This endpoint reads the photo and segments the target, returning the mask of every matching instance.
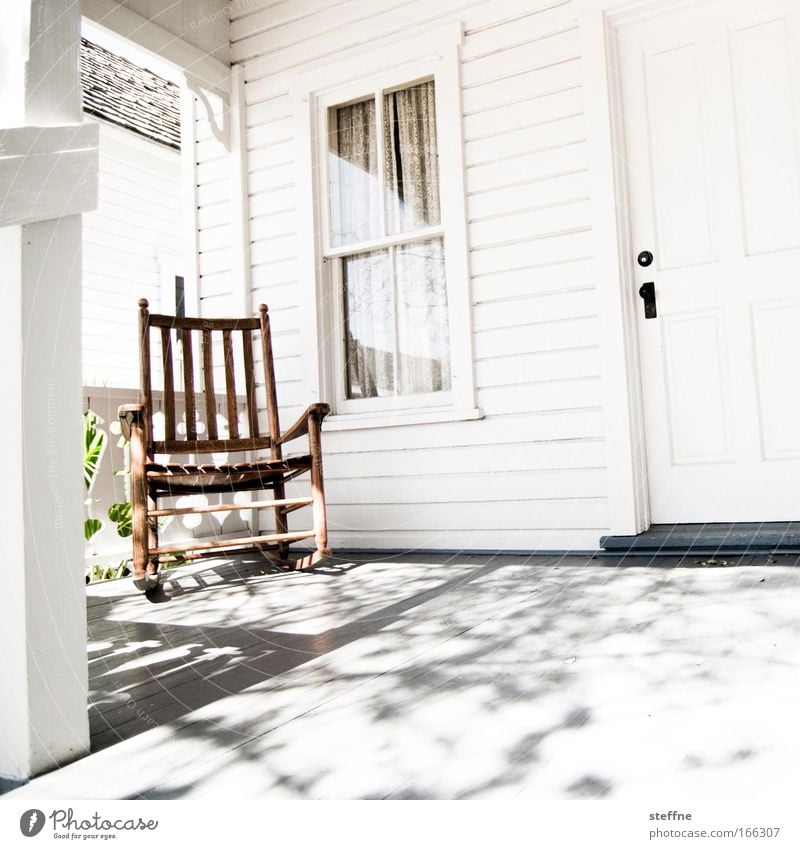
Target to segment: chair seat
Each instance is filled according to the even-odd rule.
[[[272,489],[276,483],[285,482],[311,469],[312,459],[310,455],[300,455],[276,460],[266,460],[253,462],[196,464],[175,462],[159,463],[151,462],[146,464],[145,469],[148,486],[153,490],[166,494],[218,493],[240,490]]]

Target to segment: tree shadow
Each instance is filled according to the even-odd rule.
[[[184,587],[178,604],[157,621],[123,601],[96,624],[102,647],[95,655],[93,725],[98,748],[156,725],[171,733],[161,741],[170,764],[135,782],[131,798],[188,798],[220,793],[248,798],[493,798],[532,793],[559,798],[611,798],[656,775],[712,776],[725,788],[766,750],[746,709],[754,675],[794,676],[800,629],[792,616],[799,589],[790,569],[689,569],[666,562],[666,570],[628,561],[624,567],[583,558],[398,558],[354,564],[346,581],[340,575],[254,576],[244,569],[233,584]]]

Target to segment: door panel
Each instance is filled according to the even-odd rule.
[[[742,188],[741,206],[745,236],[745,254],[751,255],[800,246],[800,169],[798,165],[798,138],[794,105],[787,15],[775,19],[732,26],[729,32],[733,81],[732,85],[739,153],[739,181]]]
[[[644,54],[649,151],[653,177],[653,208],[660,265],[665,268],[677,268],[712,259],[714,254],[712,227],[712,202],[706,178],[707,166],[705,111],[702,100],[702,80],[698,71],[698,43],[689,43]],[[662,108],[664,103],[670,103],[669,111]]]
[[[800,360],[800,302],[772,302],[753,305],[754,348],[759,401],[758,405],[761,436],[762,460],[778,460],[788,458],[800,458],[800,421],[785,414],[786,409],[800,409],[800,384],[797,380],[797,364]]]
[[[732,461],[732,454],[729,427],[729,408],[727,371],[724,354],[723,317],[719,311],[703,314],[671,315],[663,321],[663,349],[664,368],[667,385],[668,411],[667,426],[670,434],[671,460],[673,464],[699,464]],[[708,368],[702,381],[696,379],[698,362],[708,363]]]

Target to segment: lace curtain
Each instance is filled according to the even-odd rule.
[[[443,242],[439,237],[351,255],[341,258],[345,329],[346,397],[361,398],[427,393],[450,389],[449,340]],[[385,209],[381,209],[378,189],[378,128],[374,100],[339,107],[335,111],[336,129],[331,171],[331,241],[336,247],[440,224],[439,178],[433,81],[383,95],[384,116],[382,134]]]
[[[401,246],[392,250],[377,251],[348,257],[343,261],[344,277],[344,297],[347,349],[347,397],[354,398],[416,394],[448,390],[450,385],[449,335],[442,241],[437,239]],[[394,264],[394,292],[391,286],[390,263]]]
[[[430,81],[410,88],[384,95],[384,167],[389,233],[394,234],[440,223],[439,183],[435,107],[434,82]]]
[[[338,108],[336,112],[336,149],[330,189],[331,196],[332,242],[335,246],[367,240],[378,236],[381,212],[379,207],[377,185],[377,142],[375,130],[376,112],[374,99]]]

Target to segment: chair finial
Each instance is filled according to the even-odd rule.
[[[146,298],[143,298],[139,299],[138,304],[141,309],[146,309],[149,307],[149,303],[147,299]]]
[[[262,313],[267,313],[268,311],[268,307],[267,305],[263,303],[259,305],[259,311]]]

